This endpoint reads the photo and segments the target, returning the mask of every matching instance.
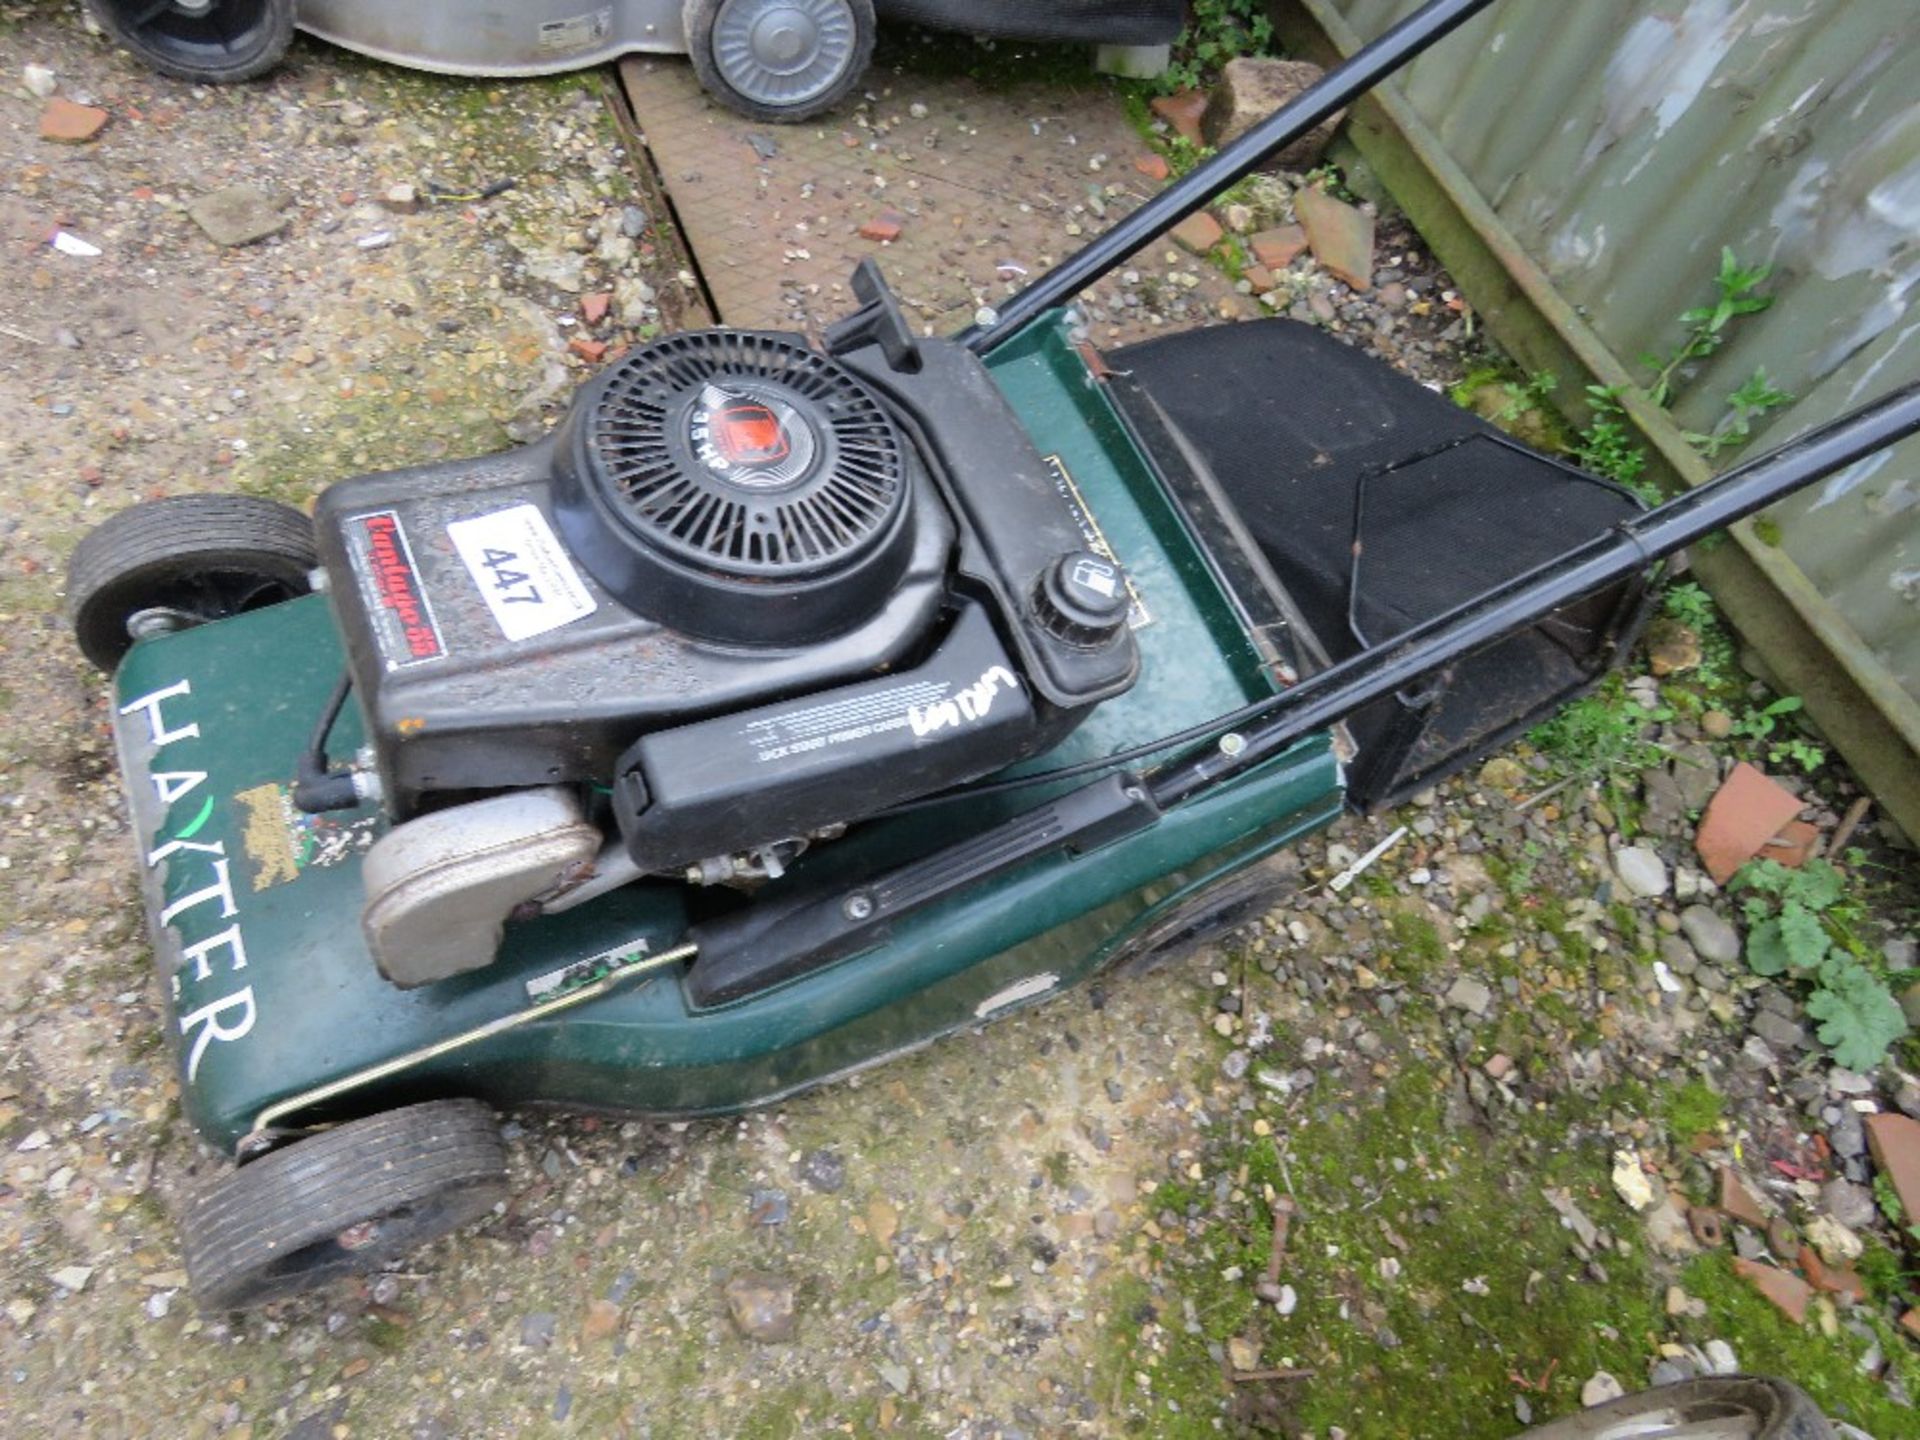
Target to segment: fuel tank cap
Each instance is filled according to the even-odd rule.
[[[1124,573],[1118,563],[1085,549],[1060,554],[1043,572],[1035,586],[1032,601],[1035,614],[1050,633],[1069,644],[1088,649],[1104,647],[1124,631],[1131,601]]]

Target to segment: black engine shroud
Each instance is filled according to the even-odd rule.
[[[498,789],[563,784],[610,788],[615,819],[641,868],[664,871],[852,821],[915,795],[982,776],[1052,746],[1096,704],[1130,687],[1139,667],[1116,570],[1084,549],[1083,528],[979,360],[952,342],[908,339],[889,296],[867,285],[868,307],[820,353],[796,335],[713,330],[667,338],[610,366],[580,391],[566,420],[544,441],[495,456],[358,477],[330,487],[316,510],[321,557],[388,806],[397,818]]]

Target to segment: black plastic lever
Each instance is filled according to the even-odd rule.
[[[729,1003],[866,950],[886,939],[894,921],[1027,861],[1064,849],[1082,853],[1146,828],[1159,819],[1160,809],[1136,776],[1112,775],[881,875],[758,900],[729,915],[693,926],[688,937],[697,947],[697,957],[685,978],[691,1000],[702,1008]]]
[[[871,344],[877,344],[892,371],[916,374],[922,366],[919,344],[900,305],[876,262],[868,257],[859,262],[850,281],[861,308],[827,328],[824,338],[827,352],[835,357]]]

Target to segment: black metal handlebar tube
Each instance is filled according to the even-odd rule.
[[[1225,148],[1012,297],[988,327],[973,325],[956,338],[979,355],[989,352],[1043,312],[1064,303],[1115,268],[1137,250],[1214,199],[1220,193],[1357,98],[1381,80],[1490,5],[1494,0],[1435,0],[1396,25]]]
[[[1920,382],[1915,382],[1613,528],[1578,548],[1306,680],[1274,699],[1272,716],[1239,731],[1238,739],[1161,767],[1148,781],[1152,798],[1162,808],[1180,803],[1228,776],[1268,758],[1311,731],[1322,728],[1570,602],[1637,571],[1854,462],[1920,432]]]

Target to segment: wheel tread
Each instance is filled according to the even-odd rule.
[[[279,65],[293,38],[295,0],[270,0],[258,46],[246,51],[231,65],[215,67],[185,64],[152,47],[141,35],[123,21],[119,8],[110,0],[86,0],[86,7],[104,32],[155,72],[199,84],[232,84],[254,79]]]
[[[89,661],[108,671],[131,644],[125,634],[125,618],[140,607],[138,596],[185,567],[255,569],[292,587],[304,588],[305,577],[318,563],[311,519],[298,510],[260,497],[237,495],[188,495],[141,503],[113,515],[81,539],[68,563],[67,606],[77,642]]]
[[[363,1252],[341,1252],[289,1276],[269,1277],[264,1273],[275,1261],[326,1240],[367,1219],[430,1203],[437,1207],[419,1228],[401,1232],[407,1246],[422,1244],[482,1214],[505,1195],[505,1154],[493,1112],[475,1100],[431,1101],[364,1118],[295,1142],[221,1178],[190,1200],[182,1223],[186,1266],[196,1298],[204,1309],[217,1310],[266,1303],[385,1262],[394,1252],[376,1243]]]

